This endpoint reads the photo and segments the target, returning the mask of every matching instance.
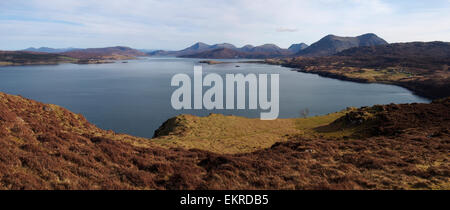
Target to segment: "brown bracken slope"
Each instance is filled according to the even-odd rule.
[[[58,106],[44,104],[17,96],[0,93],[0,189],[450,189],[449,139],[449,99],[434,102],[430,104],[412,104],[377,106],[353,110],[331,124],[315,128],[324,132],[331,132],[337,129],[360,128],[351,136],[340,138],[293,135],[289,141],[275,144],[268,148],[249,153],[235,154],[220,154],[194,149],[188,150],[181,148],[161,148],[148,140],[102,130],[89,123],[80,115],[74,114]]]

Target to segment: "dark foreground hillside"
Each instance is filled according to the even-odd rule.
[[[357,129],[355,135],[342,138],[317,138],[298,135],[289,136],[290,141],[275,144],[269,148],[250,153],[223,155],[195,149],[189,150],[160,148],[147,140],[102,130],[89,123],[82,117],[57,106],[44,104],[20,97],[0,93],[0,189],[450,189],[450,169],[449,160],[450,144],[449,99],[438,101],[431,104],[419,104],[378,106],[353,110],[329,125],[316,128],[325,132],[340,129]]]

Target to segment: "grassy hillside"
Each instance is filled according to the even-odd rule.
[[[345,115],[346,111],[337,113],[304,119],[279,119],[272,121],[264,121],[235,116],[226,116],[218,114],[213,114],[207,117],[198,117],[190,115],[180,115],[165,122],[155,133],[155,137],[152,141],[163,147],[181,147],[189,149],[195,148],[219,153],[230,154],[249,152],[267,148],[278,142],[288,141],[292,136],[299,135],[308,137],[325,136],[338,136],[342,133],[322,132],[317,132],[314,128],[326,125]]]
[[[413,104],[378,106],[349,110],[320,117],[271,121],[265,121],[217,115],[201,118],[185,115],[169,120],[157,133],[159,137],[153,140],[134,137],[100,129],[86,121],[84,117],[54,105],[44,104],[17,96],[0,93],[0,189],[450,189],[450,169],[448,153],[450,149],[450,100],[446,99],[429,104]]]

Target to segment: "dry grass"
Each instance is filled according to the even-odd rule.
[[[235,116],[226,116],[218,114],[213,114],[206,117],[198,117],[190,115],[181,115],[167,121],[156,133],[157,135],[151,141],[160,146],[168,148],[175,147],[182,147],[188,149],[200,149],[223,154],[232,154],[250,152],[271,147],[274,143],[288,141],[289,138],[296,135],[301,135],[305,137],[336,137],[349,136],[353,133],[352,129],[345,129],[346,133],[340,130],[330,132],[317,129],[331,123],[351,110],[349,110],[326,115],[307,118],[279,119],[271,121],[266,121],[258,119],[252,119]]]
[[[0,61],[0,66],[6,66],[13,65],[13,63],[11,62]]]
[[[277,142],[287,141],[289,135],[294,135],[302,132],[296,128],[296,119],[279,119],[272,121],[263,121],[259,119],[252,119],[235,116],[226,116],[218,114],[213,114],[207,117],[198,117],[190,115],[181,115],[169,120],[167,124],[161,128],[161,131],[157,131],[157,137],[151,140],[162,147],[182,147],[188,149],[194,148],[219,153],[225,153],[229,154],[236,153],[252,152],[261,149],[268,148]]]
[[[211,138],[229,138],[231,141],[222,141],[219,147],[224,147],[235,138],[242,139],[236,143],[247,145],[243,150],[252,149],[250,142],[260,144],[259,139],[268,144],[285,132],[292,133],[284,138],[284,142],[272,144],[269,148],[238,154],[219,154],[197,149],[171,148],[161,148],[148,140],[101,130],[89,123],[82,117],[57,106],[44,104],[19,97],[0,93],[0,189],[445,189],[449,189],[450,166],[449,162],[450,140],[450,98],[430,104],[420,104],[377,106],[308,119],[287,120],[259,123],[253,119],[215,115],[205,118],[185,116],[168,123],[177,126],[160,130],[161,134],[185,134],[195,142],[185,148],[204,147],[201,143],[211,144],[194,139],[201,136]],[[371,125],[359,130],[372,136],[343,138],[331,135],[327,137],[317,137],[322,131],[314,131],[336,118],[334,122],[328,125],[345,128],[359,127],[367,122]],[[208,131],[206,125],[214,125]],[[312,132],[307,135],[300,131]],[[252,130],[256,135],[248,135]],[[235,150],[240,148],[233,145]]]
[[[342,71],[346,72],[343,75],[350,78],[362,80],[366,80],[369,82],[383,82],[387,83],[404,79],[409,78],[413,76],[413,74],[409,73],[405,73],[401,72],[395,68],[391,67],[391,68],[382,69],[380,70],[376,69],[362,68],[363,69],[355,68],[346,68],[342,70],[336,70],[338,71]]]

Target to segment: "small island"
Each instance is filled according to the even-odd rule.
[[[213,65],[218,64],[231,63],[229,62],[216,61],[212,60],[202,60],[204,61],[199,61],[199,63],[205,63],[203,64]]]

